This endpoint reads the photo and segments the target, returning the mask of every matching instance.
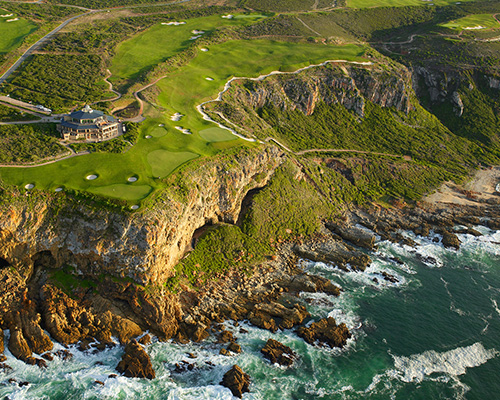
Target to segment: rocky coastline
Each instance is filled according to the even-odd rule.
[[[342,270],[362,273],[371,262],[370,253],[376,250],[376,240],[387,240],[413,247],[418,246],[405,232],[413,231],[416,236],[432,236],[446,247],[459,250],[460,241],[456,233],[481,234],[474,228],[479,224],[494,230],[500,229],[500,207],[496,204],[478,202],[475,206],[421,203],[414,207],[396,207],[386,208],[375,205],[365,208],[346,209],[338,219],[325,222],[321,232],[307,239],[297,239],[282,243],[276,255],[254,266],[251,274],[233,270],[198,289],[183,287],[177,293],[150,290],[133,282],[105,276],[99,284],[89,281],[88,285],[68,292],[52,284],[48,270],[40,262],[27,281],[13,268],[0,268],[3,295],[0,301],[0,352],[6,347],[14,357],[43,369],[55,357],[67,360],[71,358],[70,346],[75,345],[82,351],[97,352],[119,344],[125,346],[125,353],[116,371],[128,377],[154,378],[155,374],[148,355],[144,350],[152,338],[144,332],[149,331],[160,340],[172,339],[178,343],[201,342],[211,336],[225,346],[220,353],[229,356],[242,351],[235,336],[224,328],[223,322],[230,320],[235,325],[243,321],[269,331],[269,341],[263,349],[263,355],[273,363],[291,367],[295,356],[290,349],[273,339],[273,334],[280,330],[292,329],[308,343],[315,346],[344,347],[352,334],[344,324],[337,324],[333,318],[312,319],[300,294],[319,292],[338,297],[342,291],[327,279],[307,273],[299,261],[303,259],[333,264]],[[249,377],[236,365],[224,381],[238,397],[249,388]],[[54,340],[65,346],[70,350],[52,352]],[[389,283],[397,283],[397,277],[387,274],[380,278]],[[5,356],[1,356],[0,369],[10,369]],[[178,366],[180,372],[195,366],[187,361],[185,366]],[[240,335],[246,330],[239,328]]]

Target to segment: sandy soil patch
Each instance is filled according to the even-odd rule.
[[[439,203],[448,203],[466,205],[476,205],[493,198],[500,198],[496,191],[496,187],[500,182],[500,167],[493,167],[489,169],[482,169],[476,172],[473,178],[464,185],[457,185],[452,182],[446,182],[434,193],[422,199],[426,202],[434,204]],[[469,196],[466,194],[468,190]],[[474,196],[472,199],[470,195]]]

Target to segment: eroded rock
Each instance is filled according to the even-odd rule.
[[[315,344],[316,340],[321,344],[325,344],[331,347],[337,347],[341,348],[345,346],[351,335],[347,327],[344,323],[337,325],[335,319],[331,317],[320,319],[318,322],[312,323],[310,327],[301,327],[297,330],[297,334],[310,344]]]
[[[233,395],[237,397],[242,398],[243,393],[249,392],[250,376],[242,371],[242,370],[238,365],[234,365],[224,376],[221,384],[226,387],[230,389]]]
[[[279,342],[273,339],[269,339],[266,344],[261,350],[262,354],[274,364],[277,363],[283,366],[291,366],[296,358],[296,355],[290,347],[286,346]]]
[[[134,377],[151,379],[155,379],[155,372],[152,366],[151,361],[148,355],[144,350],[141,345],[138,344],[136,340],[133,340],[127,344],[125,348],[125,352],[121,360],[116,368],[118,372],[122,373],[125,377]]]

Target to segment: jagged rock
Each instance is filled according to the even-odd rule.
[[[220,355],[228,356],[229,355],[229,351],[227,349],[223,348],[221,348],[219,352]]]
[[[417,235],[419,235],[425,237],[429,236],[430,232],[430,226],[426,223],[421,223],[423,224],[419,225],[413,229],[414,233]]]
[[[248,318],[251,323],[259,327],[275,332],[279,329],[289,329],[296,325],[300,325],[306,318],[310,317],[309,312],[301,305],[297,304],[292,308],[288,308],[279,303],[272,302],[270,303],[258,304],[254,307],[253,311],[249,313]]]
[[[72,359],[73,358],[73,354],[68,350],[62,349],[55,352],[54,355],[58,357],[62,360],[64,361],[68,360],[68,361]]]
[[[298,336],[302,337],[307,343],[313,344],[317,341],[322,344],[326,344],[332,347],[344,347],[351,335],[347,327],[344,323],[337,325],[335,319],[331,317],[320,319],[318,322],[312,323],[310,327],[300,327],[297,331]]]
[[[232,342],[235,340],[233,336],[232,332],[226,330],[222,330],[222,331],[219,335],[217,343],[227,343]]]
[[[51,353],[46,353],[42,355],[43,358],[48,361],[53,361],[54,357]]]
[[[296,355],[290,347],[286,346],[281,343],[277,341],[269,338],[266,344],[261,351],[266,358],[270,360],[273,364],[277,363],[284,366],[291,366],[296,358]]]
[[[461,242],[458,238],[456,234],[450,232],[445,230],[442,234],[443,236],[442,243],[445,247],[450,248],[455,248],[457,251],[460,247]]]
[[[238,365],[234,365],[223,377],[221,384],[225,387],[229,388],[234,396],[237,397],[242,398],[243,393],[249,392],[250,376],[242,371],[242,370]]]
[[[104,382],[103,382],[99,380],[95,380],[94,383],[99,385],[104,386],[105,385]]]
[[[19,329],[11,329],[11,332],[8,346],[11,353],[17,358],[23,361],[27,361],[32,356],[32,352],[28,345],[26,340],[23,335],[22,331]]]
[[[7,360],[7,357],[3,354],[1,354],[0,357],[0,362],[3,362]]]
[[[2,362],[0,364],[0,371],[1,371],[6,374],[11,373],[13,369],[9,365]]]
[[[320,292],[336,296],[340,295],[340,289],[336,286],[329,280],[325,278],[305,273],[303,274],[296,275],[285,281],[281,283],[288,291],[297,293],[302,292],[308,292],[313,293]]]
[[[400,281],[394,275],[390,274],[385,271],[382,271],[381,274],[386,281],[393,283],[397,283]]]
[[[234,342],[230,342],[227,348],[227,350],[228,350],[234,353],[238,353],[237,354],[241,353],[241,346],[238,344]]]
[[[3,354],[4,352],[4,334],[2,329],[0,327],[0,354]]]
[[[314,261],[328,263],[332,263],[345,270],[348,263],[353,269],[365,270],[367,266],[372,262],[369,256],[340,241],[331,239],[327,241],[307,243],[294,246],[294,252],[299,256]]]
[[[363,229],[353,226],[345,226],[340,224],[328,223],[327,222],[326,227],[341,237],[345,240],[350,242],[357,246],[372,250],[375,244],[375,235],[372,234]]]
[[[125,348],[125,353],[116,368],[118,372],[122,373],[128,377],[135,377],[151,379],[155,379],[155,372],[153,369],[149,356],[139,344],[134,340],[133,340],[127,344]]]
[[[149,334],[145,334],[145,335],[141,337],[138,341],[140,344],[147,345],[151,343],[151,336]]]
[[[500,230],[500,218],[494,218],[488,220],[487,223],[488,228],[492,229],[493,230]]]

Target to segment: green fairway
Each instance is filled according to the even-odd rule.
[[[245,143],[229,132],[202,118],[195,106],[214,98],[232,76],[242,76],[255,77],[275,71],[295,71],[299,68],[332,60],[367,61],[363,57],[367,47],[356,45],[336,46],[332,45],[280,42],[260,40],[256,41],[232,41],[210,46],[207,52],[200,52],[190,63],[180,68],[157,84],[161,92],[157,101],[167,110],[161,117],[148,119],[141,124],[138,143],[123,154],[95,153],[80,156],[43,166],[31,168],[0,168],[0,179],[23,188],[28,184],[34,184],[36,189],[54,190],[59,187],[80,190],[133,202],[139,201],[163,185],[161,180],[183,164],[199,156],[213,156],[223,149]],[[178,121],[172,121],[171,117],[177,112],[184,116]],[[138,177],[137,182],[130,183],[126,180],[131,176]],[[98,175],[96,180],[85,179],[90,174]]]
[[[347,6],[351,8],[358,8],[387,7],[417,6],[420,5],[431,5],[444,6],[446,5],[469,1],[476,1],[474,0],[411,0],[347,0]]]
[[[157,150],[148,154],[147,160],[150,165],[152,169],[153,175],[162,178],[167,176],[180,165],[188,161],[198,157],[198,155],[194,153],[190,152],[173,152],[165,150]]]
[[[37,26],[33,23],[24,19],[16,19],[16,15],[10,15],[11,13],[2,9],[0,12],[0,54],[4,54],[9,52],[21,45],[25,37],[37,30]]]
[[[257,21],[265,17],[259,14],[251,14],[249,15],[238,15],[231,19],[224,19],[219,15],[185,20],[177,22],[185,22],[185,24],[179,25],[163,25],[169,22],[159,23],[146,31],[122,43],[118,47],[110,69],[113,75],[112,79],[120,78],[123,79],[130,79],[135,77],[142,72],[187,48],[194,42],[190,39],[199,35],[192,31],[203,31],[202,37],[212,32],[217,28],[228,26],[235,26],[247,24]]]
[[[447,28],[461,31],[462,30],[473,30],[496,29],[500,29],[500,23],[495,19],[493,15],[489,14],[476,14],[445,23],[440,25]]]
[[[215,128],[211,128],[200,131],[200,136],[204,139],[209,142],[220,142],[234,140],[237,138],[232,133],[227,130],[219,128],[220,127],[213,127]]]

